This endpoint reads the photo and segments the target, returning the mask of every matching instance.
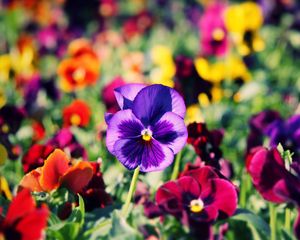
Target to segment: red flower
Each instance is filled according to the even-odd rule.
[[[90,121],[91,111],[89,107],[84,101],[80,100],[74,100],[70,105],[65,107],[63,111],[63,121],[64,127],[75,126],[84,127],[88,125]]]
[[[49,216],[49,211],[46,205],[42,205],[40,208],[36,207],[34,200],[31,195],[29,190],[23,188],[12,201],[9,207],[6,217],[3,219],[0,218],[0,239],[13,240],[21,239],[22,240],[37,240],[42,238],[43,231],[47,225],[47,219]]]
[[[213,223],[215,220],[228,217],[234,214],[237,206],[237,192],[235,186],[228,180],[220,178],[217,172],[212,168],[208,166],[207,166],[186,172],[182,177],[175,181],[170,181],[161,186],[156,193],[156,202],[164,211],[180,219],[185,225],[191,222]]]
[[[27,173],[39,167],[43,166],[44,162],[44,161],[54,149],[55,148],[50,145],[46,145],[34,144],[35,145],[31,146],[27,153],[23,156],[22,161],[23,169],[25,173]]]
[[[75,193],[79,192],[88,184],[91,179],[93,175],[93,171],[92,167],[90,163],[86,161],[79,161],[74,164],[70,166],[70,161],[65,153],[59,149],[55,149],[53,153],[51,153],[45,161],[43,166],[31,171],[24,176],[20,183],[21,187],[30,189],[32,191],[39,191],[37,192],[45,191],[49,192],[58,188],[62,186],[66,188]]]

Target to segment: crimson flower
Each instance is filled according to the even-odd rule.
[[[29,190],[23,188],[12,201],[8,209],[7,214],[5,218],[0,217],[0,239],[13,240],[28,240],[26,239],[34,240],[42,239],[43,231],[47,225],[47,219],[50,214],[47,205],[42,205],[41,207],[37,207],[32,196],[31,195]]]
[[[172,215],[181,220],[182,223],[189,225],[191,229],[197,227],[203,228],[203,233],[210,234],[209,226],[218,219],[223,219],[232,215],[233,215],[237,207],[237,192],[235,186],[228,180],[224,178],[221,178],[217,171],[208,166],[204,166],[204,167],[186,172],[185,174],[175,181],[170,181],[162,185],[158,190],[155,198],[158,205],[164,212]]]

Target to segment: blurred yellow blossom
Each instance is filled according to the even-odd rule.
[[[263,16],[262,11],[258,4],[251,2],[247,2],[239,4],[233,5],[228,7],[225,12],[225,23],[227,30],[232,34],[233,40],[237,47],[238,52],[243,56],[250,54],[253,51],[261,51],[265,48],[265,44],[258,32],[263,23]]]

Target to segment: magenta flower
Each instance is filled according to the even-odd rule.
[[[199,226],[206,229],[207,235],[211,231],[203,226],[209,226],[218,219],[223,219],[232,215],[233,215],[237,207],[237,192],[235,187],[229,180],[221,178],[219,174],[212,167],[206,166],[196,170],[192,170],[187,172],[176,181],[170,181],[161,186],[156,193],[156,201],[158,205],[164,212],[172,215],[181,220],[182,223],[188,225],[193,228]]]
[[[290,202],[295,204],[298,209],[298,217],[294,225],[294,231],[298,240],[300,237],[300,215],[299,211],[300,203],[300,178],[299,165],[297,162],[293,162],[288,168],[286,168],[284,160],[276,148],[269,150],[261,147],[256,149],[256,151],[253,155],[248,164],[248,171],[251,176],[253,184],[262,196],[265,199],[271,202],[278,203]]]
[[[199,27],[201,34],[201,50],[204,55],[223,56],[227,52],[228,46],[227,30],[226,30],[223,17],[226,6],[222,4],[215,4],[208,7],[200,20]]]
[[[147,86],[139,84],[128,84],[115,90],[116,99],[119,105],[122,110],[113,115],[109,115],[106,119],[108,123],[106,142],[108,150],[127,168],[131,170],[140,166],[140,170],[144,172],[163,170],[173,162],[174,154],[178,153],[185,145],[187,137],[187,131],[183,119],[186,110],[183,99],[174,89],[160,85],[155,85]]]

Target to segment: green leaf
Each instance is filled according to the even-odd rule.
[[[248,210],[244,209],[238,209],[233,217],[231,217],[231,220],[235,220],[247,222],[248,225],[251,226],[250,228],[255,238],[256,239],[257,239],[255,231],[256,229],[260,236],[261,237],[269,237],[270,235],[270,229],[268,224],[260,217],[256,215],[252,212]]]
[[[109,239],[118,240],[136,240],[143,239],[140,233],[135,229],[131,227],[121,215],[119,211],[114,211],[112,215],[112,227],[109,233]]]

